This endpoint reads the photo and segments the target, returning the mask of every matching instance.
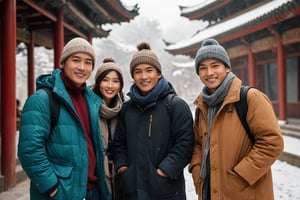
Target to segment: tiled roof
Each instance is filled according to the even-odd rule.
[[[167,46],[165,50],[169,51],[187,48],[193,45],[200,43],[205,39],[223,34],[234,30],[243,28],[250,25],[256,24],[263,20],[276,16],[281,11],[286,9],[286,7],[291,6],[290,4],[284,5],[287,3],[291,2],[291,0],[273,0],[261,6],[235,17],[225,21],[219,23],[205,29],[199,32],[193,37],[171,45]],[[293,7],[295,3],[291,3]]]

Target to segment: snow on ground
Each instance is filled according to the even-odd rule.
[[[300,156],[299,146],[300,144],[300,139],[294,138],[295,137],[284,136],[284,151],[287,152],[297,155],[299,155]]]
[[[275,200],[300,200],[300,168],[294,166],[278,160],[272,165],[273,182],[274,188],[274,192]],[[300,155],[299,147],[300,143],[300,140],[292,137],[284,136],[284,145],[285,143],[284,150],[287,152],[294,153],[292,154]],[[192,177],[190,173],[188,172],[186,167],[185,172],[186,186],[187,200],[198,200],[197,196],[195,193]]]
[[[300,168],[290,165],[285,162],[283,162],[278,160],[273,164],[272,169],[273,176],[274,192],[275,200],[300,200]],[[198,200],[197,196],[195,193],[194,187],[191,174],[187,171],[187,167],[185,170],[186,187],[187,199],[190,200]]]
[[[276,161],[274,165],[272,167],[273,177],[275,200],[300,200],[300,168],[287,164],[286,162]]]

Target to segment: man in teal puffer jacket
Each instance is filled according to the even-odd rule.
[[[36,82],[37,86],[37,91],[27,99],[23,111],[21,121],[18,149],[18,156],[23,168],[31,181],[30,190],[30,199],[35,200],[51,199],[70,200],[77,200],[81,199],[92,200],[112,200],[105,179],[103,159],[103,147],[98,120],[98,113],[101,103],[101,99],[93,93],[91,89],[86,86],[86,81],[92,73],[95,62],[95,53],[93,47],[85,40],[81,38],[74,38],[65,45],[60,59],[61,69],[54,70],[51,75],[43,75],[37,78]],[[44,87],[51,88],[54,94],[59,99],[60,109],[57,124],[51,128],[50,109],[48,97]]]

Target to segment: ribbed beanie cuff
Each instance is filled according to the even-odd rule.
[[[95,76],[95,82],[97,82],[98,77],[104,72],[109,70],[113,70],[119,73],[122,79],[123,79],[123,74],[120,66],[117,65],[113,58],[104,58],[103,63],[98,69]]]
[[[195,69],[197,74],[199,74],[199,70],[198,70],[200,62],[201,62],[206,59],[213,58],[218,60],[224,63],[227,67],[231,68],[231,65],[229,57],[226,51],[216,40],[212,39],[208,39],[203,41],[201,46],[197,52],[195,59]]]
[[[154,66],[161,74],[161,66],[157,56],[156,55],[151,49],[150,45],[148,43],[142,42],[144,43],[140,43],[137,47],[139,51],[134,54],[130,63],[130,68],[131,76],[133,76],[133,71],[136,66],[140,64],[148,64]]]
[[[76,37],[68,42],[64,47],[59,61],[60,64],[63,64],[66,59],[73,54],[79,52],[87,53],[88,54],[92,57],[93,63],[93,67],[94,69],[95,59],[95,52],[93,46],[86,40],[82,38],[78,37]]]

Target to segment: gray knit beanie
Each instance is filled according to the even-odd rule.
[[[108,70],[114,70],[121,75],[121,76],[123,80],[123,74],[120,66],[118,66],[114,60],[112,59],[114,58],[104,58],[103,63],[98,69],[95,76],[95,82],[97,82],[98,77],[104,72]]]
[[[223,62],[228,68],[231,68],[231,65],[229,57],[225,49],[214,39],[207,39],[203,41],[200,48],[197,52],[195,59],[195,69],[197,74],[199,75],[199,69],[198,71],[199,65],[199,63],[206,59],[213,58]]]
[[[130,68],[131,76],[133,76],[133,71],[136,66],[140,64],[148,64],[154,66],[161,74],[161,66],[157,56],[156,55],[152,50],[151,52],[151,48],[149,44],[145,42],[143,42],[137,45],[138,52],[137,52],[134,54],[130,63]]]
[[[88,54],[92,57],[93,63],[93,67],[94,69],[95,59],[95,52],[93,46],[86,40],[82,38],[78,37],[71,39],[64,47],[59,61],[60,64],[63,64],[66,59],[73,54],[79,52],[87,53]]]

